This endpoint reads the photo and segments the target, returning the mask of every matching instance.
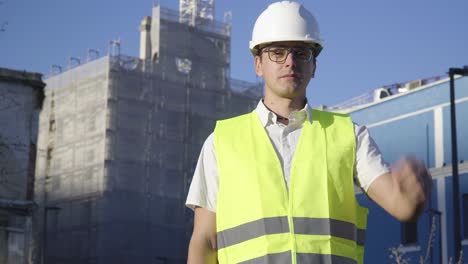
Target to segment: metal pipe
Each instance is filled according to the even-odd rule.
[[[121,42],[120,44],[120,39],[116,39],[118,40],[111,40],[109,43],[109,55],[114,56],[120,56],[120,48]]]
[[[59,65],[53,64],[52,66],[51,64],[51,69],[50,74],[51,76],[55,74],[54,69],[55,69],[59,70],[57,72],[57,74],[62,73],[62,67]]]
[[[71,69],[73,66],[73,62],[77,63],[76,64],[76,65],[80,65],[81,63],[81,59],[76,57],[69,57],[68,65],[68,69]]]
[[[455,73],[454,68],[449,68],[450,86],[450,100],[451,134],[452,163],[452,185],[453,203],[454,217],[453,224],[454,246],[454,261],[456,262],[459,260],[461,247],[460,230],[460,219],[459,196],[459,186],[458,163],[457,138],[456,123],[455,90],[454,77]]]
[[[96,58],[100,57],[99,56],[99,50],[95,49],[88,48],[86,54],[87,52],[86,61],[87,62],[88,62],[92,59],[91,56],[92,53],[95,54]]]

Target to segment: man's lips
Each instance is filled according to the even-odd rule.
[[[294,73],[289,73],[287,74],[281,75],[280,78],[286,78],[284,79],[292,78],[296,79],[300,77],[296,74]]]

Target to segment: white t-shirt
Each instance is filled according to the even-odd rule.
[[[289,117],[289,124],[285,125],[277,121],[277,116],[272,112],[260,101],[255,110],[272,143],[281,163],[286,184],[289,187],[289,181],[291,165],[302,128],[303,122],[307,119],[312,123],[312,109],[307,105],[301,110],[292,112]],[[210,211],[216,212],[216,205],[219,187],[218,174],[213,132],[206,140],[202,148],[192,180],[186,202],[187,206],[193,209],[197,206],[205,208]],[[354,128],[356,137],[356,159],[354,177],[357,184],[366,192],[373,181],[379,176],[389,172],[389,168],[383,159],[378,147],[370,136],[366,127],[354,124]]]

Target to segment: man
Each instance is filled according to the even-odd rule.
[[[192,182],[186,204],[195,210],[194,229],[189,248],[188,263],[344,263],[363,263],[367,209],[359,206],[355,198],[353,177],[369,197],[400,221],[415,221],[422,211],[431,188],[431,180],[423,164],[411,158],[402,159],[391,171],[385,164],[366,128],[353,124],[348,115],[335,114],[311,109],[306,101],[306,88],[315,71],[316,59],[322,48],[317,22],[309,11],[296,2],[282,1],[270,5],[258,18],[254,27],[250,48],[254,58],[256,74],[265,80],[265,96],[252,113],[226,120],[218,121],[214,133],[208,137],[203,147]]]

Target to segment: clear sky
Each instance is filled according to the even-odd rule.
[[[444,74],[451,67],[460,67],[468,64],[468,0],[363,0],[357,1],[339,0],[301,0],[303,4],[315,15],[320,25],[325,45],[324,50],[318,59],[318,69],[308,88],[308,98],[313,106],[321,104],[331,105],[372,90],[381,86]],[[48,74],[53,63],[66,67],[69,56],[79,57],[84,61],[87,48],[99,49],[102,54],[107,54],[109,40],[121,38],[121,50],[123,54],[137,56],[139,47],[139,23],[143,17],[151,14],[151,8],[154,2],[178,11],[179,0],[74,0],[0,0],[0,25],[6,30],[0,33],[0,67],[4,67]],[[256,77],[253,70],[253,61],[248,49],[248,43],[256,17],[273,1],[259,0],[215,0],[216,18],[221,21],[225,11],[232,11],[231,77],[256,82]]]

